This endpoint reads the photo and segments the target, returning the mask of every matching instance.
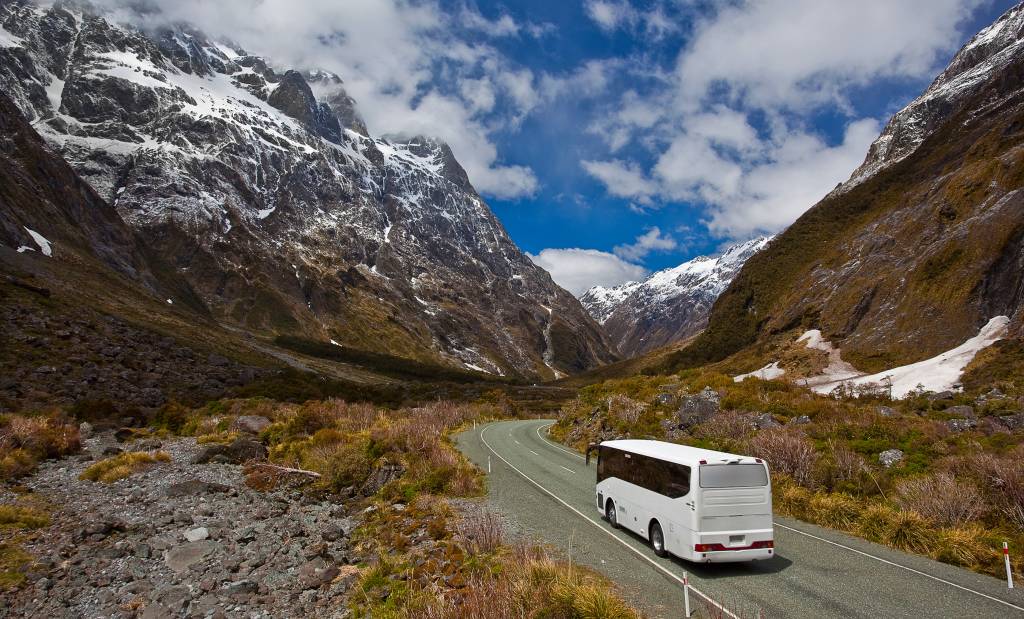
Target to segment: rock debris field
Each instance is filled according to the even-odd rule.
[[[358,577],[348,538],[356,523],[343,505],[310,499],[294,489],[260,493],[245,486],[241,465],[192,463],[205,448],[191,439],[167,439],[158,447],[172,458],[110,485],[78,479],[84,469],[117,444],[109,432],[84,440],[85,456],[45,463],[23,483],[39,498],[52,505],[52,524],[22,546],[38,559],[25,586],[16,591],[0,593],[0,617],[96,618],[231,617],[347,617],[346,595]],[[18,494],[0,488],[0,504],[17,502]]]

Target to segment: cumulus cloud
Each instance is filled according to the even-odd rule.
[[[677,25],[659,4],[648,10],[640,10],[627,0],[589,0],[583,5],[589,18],[603,30],[610,32],[622,28],[640,30],[646,35],[656,40],[679,29]]]
[[[306,0],[299,9],[289,0],[94,0],[95,4],[113,11],[114,19],[150,26],[171,22],[192,23],[212,37],[230,40],[284,68],[325,69],[341,75],[373,134],[405,136],[424,134],[447,140],[479,191],[495,197],[512,198],[534,194],[539,184],[531,168],[503,163],[491,132],[517,120],[534,107],[539,96],[533,88],[534,75],[518,67],[487,42],[492,38],[542,34],[546,27],[520,23],[505,13],[491,20],[467,5],[451,15],[436,1],[408,2],[400,0]]]
[[[613,250],[618,257],[634,262],[640,261],[652,252],[661,251],[670,251],[677,248],[678,242],[670,235],[662,233],[659,227],[655,226],[650,228],[643,234],[637,237],[633,243],[615,246]]]
[[[723,88],[732,99],[741,99],[754,106],[806,109],[827,101],[842,101],[844,89],[883,77],[919,77],[934,74],[940,55],[955,48],[960,38],[959,27],[984,0],[861,0],[857,2],[810,0],[772,0],[731,5],[699,23],[692,42],[677,61],[678,89],[682,98],[693,102]]]
[[[614,286],[645,277],[650,272],[642,266],[622,259],[614,254],[597,250],[576,248],[560,249],[549,248],[543,250],[536,255],[528,254],[534,263],[548,271],[555,282],[576,296],[580,296],[593,286]]]
[[[939,62],[964,38],[959,28],[984,0],[864,0],[860,2],[809,0],[764,0],[723,4],[718,11],[696,17],[692,36],[676,58],[672,74],[661,84],[639,93],[628,89],[613,108],[589,125],[588,131],[603,138],[608,156],[583,158],[581,169],[604,185],[609,195],[631,200],[629,209],[642,213],[657,203],[686,202],[704,209],[704,223],[713,234],[728,238],[748,237],[758,233],[774,233],[790,224],[856,168],[881,127],[878,119],[856,115],[848,99],[850,90],[888,78],[925,80],[939,71]],[[590,17],[605,30],[624,27],[638,19],[636,9],[624,1],[600,0],[587,4]],[[811,127],[813,115],[824,109],[847,118],[841,139],[829,141]]]

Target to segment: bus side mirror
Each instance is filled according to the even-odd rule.
[[[591,451],[595,451],[599,448],[599,444],[592,443],[587,446],[585,453],[585,463],[589,466]]]

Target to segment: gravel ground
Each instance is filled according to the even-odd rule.
[[[80,473],[107,449],[118,445],[108,433],[85,440],[85,454],[76,458],[45,462],[24,484],[35,498],[53,505],[53,523],[22,546],[39,560],[29,573],[29,584],[17,591],[0,594],[0,617],[246,617],[346,617],[346,594],[358,575],[349,549],[349,536],[356,523],[344,505],[313,501],[295,489],[261,493],[244,486],[240,465],[190,463],[202,448],[191,439],[168,439],[158,446],[172,457],[128,478],[109,484],[79,480]],[[20,496],[9,490],[0,490],[0,503],[14,503]]]

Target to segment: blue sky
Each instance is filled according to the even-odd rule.
[[[922,92],[962,44],[1015,3],[1000,0],[468,0],[146,0],[159,6],[168,19],[192,22],[212,35],[226,37],[284,67],[323,68],[340,74],[374,135],[431,135],[445,139],[515,241],[567,289],[578,294],[592,284],[614,285],[757,235],[779,232],[854,170],[890,115]],[[119,8],[136,0],[96,0]]]

